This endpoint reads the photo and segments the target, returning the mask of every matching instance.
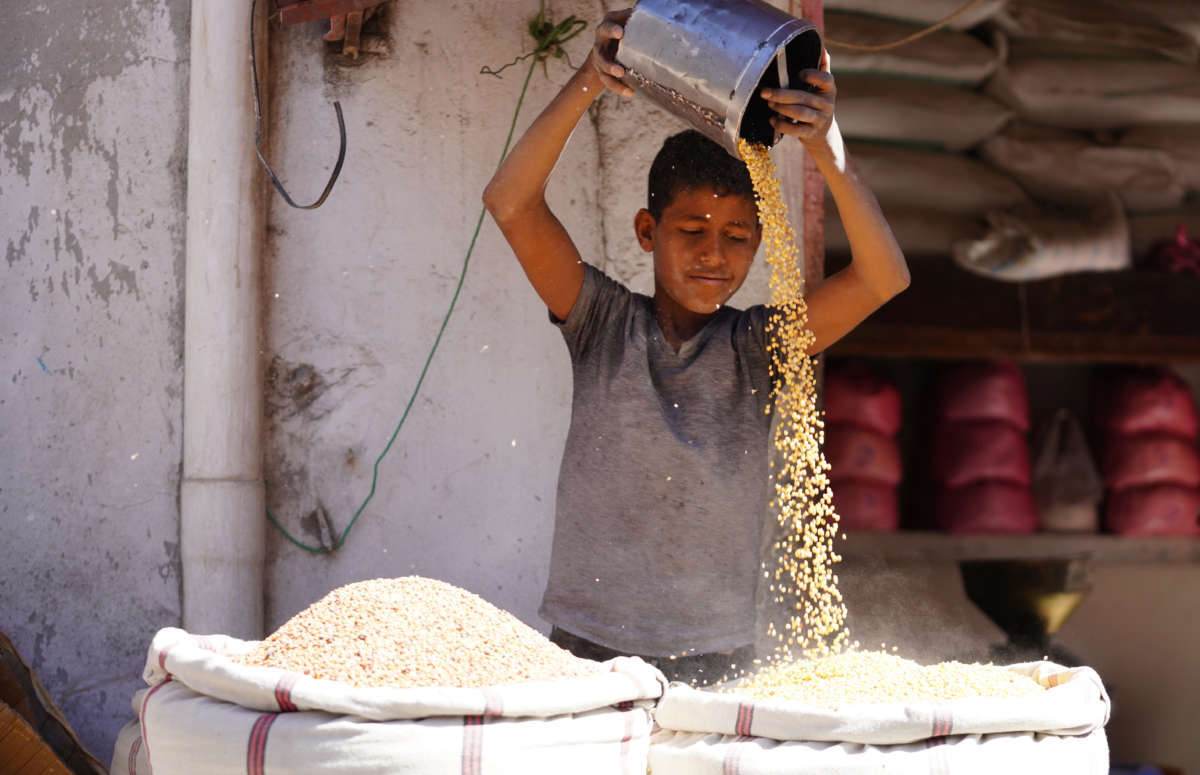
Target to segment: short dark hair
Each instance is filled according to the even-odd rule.
[[[649,172],[647,209],[656,220],[660,219],[664,210],[680,192],[700,187],[711,187],[723,196],[733,194],[747,197],[752,202],[756,201],[749,172],[744,162],[733,157],[720,145],[696,130],[687,130],[667,138],[653,161]]]

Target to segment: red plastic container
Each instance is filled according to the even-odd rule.
[[[901,424],[901,397],[896,387],[875,375],[866,366],[856,363],[844,363],[827,369],[824,381],[824,396],[826,424],[846,424],[866,428],[888,436],[894,436]]]
[[[897,491],[893,485],[853,480],[839,480],[833,482],[833,503],[840,520],[840,529],[849,532],[888,532],[897,530],[900,522]]]
[[[1031,533],[1037,530],[1036,508],[1029,486],[999,481],[978,481],[959,487],[949,487],[942,489],[938,496],[935,508],[935,518],[942,529],[952,534]]]
[[[1193,442],[1178,437],[1165,434],[1141,434],[1133,436],[1113,436],[1106,442],[1102,459],[1102,473],[1106,486],[1116,489],[1162,484],[1176,484],[1189,487],[1200,487],[1200,453]]]
[[[1105,510],[1105,526],[1111,532],[1126,535],[1200,535],[1200,488],[1171,485],[1158,485],[1117,490],[1110,493]]]
[[[1030,429],[1029,404],[1024,376],[1017,364],[1007,361],[993,361],[959,365],[947,370],[938,381],[936,413],[940,423],[968,421],[1003,421],[1026,432]]]
[[[1200,428],[1195,398],[1189,385],[1169,370],[1160,367],[1123,371],[1098,387],[1094,409],[1094,417],[1097,427],[1108,434],[1129,435],[1147,433],[1165,433],[1194,441]]]
[[[1031,481],[1031,463],[1026,433],[1015,425],[1000,421],[954,422],[938,426],[934,433],[932,448],[931,473],[935,480],[951,487],[961,486],[978,480],[999,480],[1028,486]]]
[[[841,423],[831,423],[826,426],[825,456],[831,467],[830,477],[835,480],[850,479],[896,486],[902,480],[902,466],[900,452],[895,438],[872,430]]]

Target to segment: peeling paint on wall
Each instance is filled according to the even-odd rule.
[[[0,508],[20,521],[0,567],[0,610],[19,613],[0,624],[33,664],[89,750],[106,761],[117,730],[128,718],[146,644],[157,628],[179,623],[178,502],[180,444],[183,277],[189,6],[187,0],[69,0],[52,4],[12,4],[0,30],[0,228],[4,259],[0,264],[0,362],[10,366],[0,383],[0,435],[9,449],[21,449],[0,467]]]

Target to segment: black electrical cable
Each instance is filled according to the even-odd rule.
[[[256,124],[255,139],[255,150],[259,160],[277,191],[290,206],[297,209],[311,210],[321,206],[330,193],[340,173],[346,153],[347,139],[344,120],[340,102],[334,102],[340,137],[340,146],[337,160],[331,175],[323,191],[317,200],[308,205],[297,204],[287,192],[261,151],[262,123],[261,101],[256,59],[255,19],[257,0],[251,0],[250,13],[250,52]]]

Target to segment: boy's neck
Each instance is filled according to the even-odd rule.
[[[698,333],[716,316],[716,312],[704,314],[694,312],[680,305],[660,291],[656,291],[653,300],[653,310],[663,336],[674,351],[678,352],[684,342],[690,339]]]

